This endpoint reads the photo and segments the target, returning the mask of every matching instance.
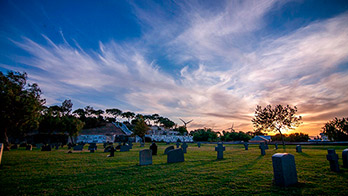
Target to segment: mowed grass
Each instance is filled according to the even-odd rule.
[[[214,150],[215,144],[203,144],[199,149],[196,144],[189,144],[188,152],[185,156],[185,162],[181,163],[166,164],[167,156],[163,154],[165,148],[170,145],[159,144],[158,155],[153,157],[153,165],[145,166],[139,166],[139,150],[149,148],[150,144],[146,144],[145,148],[140,148],[138,144],[134,144],[133,149],[128,152],[115,152],[115,157],[107,158],[108,153],[103,153],[102,145],[98,145],[97,153],[90,153],[86,144],[83,152],[75,152],[67,155],[67,148],[46,152],[42,152],[34,147],[32,151],[27,151],[23,148],[4,152],[0,169],[0,195],[233,195],[249,195],[253,194],[262,195],[348,195],[348,169],[342,168],[340,173],[330,172],[329,163],[326,159],[327,148],[335,148],[340,158],[339,162],[342,167],[342,150],[348,147],[342,146],[302,146],[303,153],[296,153],[295,146],[287,146],[285,150],[281,147],[277,150],[270,144],[270,150],[266,150],[266,156],[261,156],[257,145],[249,145],[249,151],[244,150],[244,145],[225,145],[224,160],[216,160],[217,154]],[[293,154],[295,158],[299,184],[286,188],[274,186],[272,182],[273,174],[271,155],[278,152],[285,152]]]

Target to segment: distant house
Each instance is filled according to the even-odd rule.
[[[269,142],[271,142],[271,136],[257,135],[259,136],[256,136],[250,140],[249,141],[249,142],[254,143]]]
[[[323,133],[318,134],[320,135],[322,141],[329,141],[328,136]]]
[[[94,128],[89,129],[85,129],[81,130],[81,131],[77,137],[76,140],[77,143],[81,142],[88,143],[96,143],[113,142],[116,136],[125,136],[126,134],[118,127],[111,123],[107,123],[105,126]]]

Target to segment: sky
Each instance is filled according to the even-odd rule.
[[[348,1],[331,0],[257,1],[222,1],[216,0],[204,1],[184,0],[172,1],[129,1],[115,0],[93,1],[82,0],[38,1],[0,0],[0,71],[5,72],[10,70],[28,73],[28,83],[37,83],[41,89],[47,105],[59,104],[66,99],[72,99],[74,110],[89,105],[97,109],[117,108],[126,111],[144,114],[152,114],[156,113],[169,118],[181,126],[180,118],[194,121],[187,126],[189,130],[206,127],[218,131],[225,130],[233,125],[236,131],[253,131],[251,120],[257,105],[278,104],[297,106],[299,115],[303,116],[302,125],[293,131],[307,133],[311,136],[317,136],[326,122],[336,117],[340,118],[348,116]]]

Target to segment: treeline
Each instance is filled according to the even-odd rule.
[[[295,142],[307,142],[309,140],[309,136],[308,134],[300,133],[294,133],[290,134],[283,134],[284,138],[284,141]],[[272,136],[272,141],[282,141],[282,136],[279,134],[275,134],[277,135]]]
[[[234,130],[229,131],[231,132],[225,131],[223,131],[221,135],[220,132],[214,132],[212,129],[208,128],[209,129],[206,128],[202,129],[198,129],[190,132],[190,135],[192,135],[194,141],[206,141],[210,142],[223,141],[247,141],[251,139],[253,137],[252,136],[251,132],[245,133],[241,131],[237,132]]]

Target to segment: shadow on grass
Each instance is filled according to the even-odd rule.
[[[243,166],[238,169],[234,170],[233,174],[245,173],[245,172],[255,165],[258,161],[264,157],[265,156],[260,155],[259,156],[248,164],[247,164]]]
[[[312,157],[306,153],[302,152],[298,153],[296,154],[298,154],[305,157]]]

